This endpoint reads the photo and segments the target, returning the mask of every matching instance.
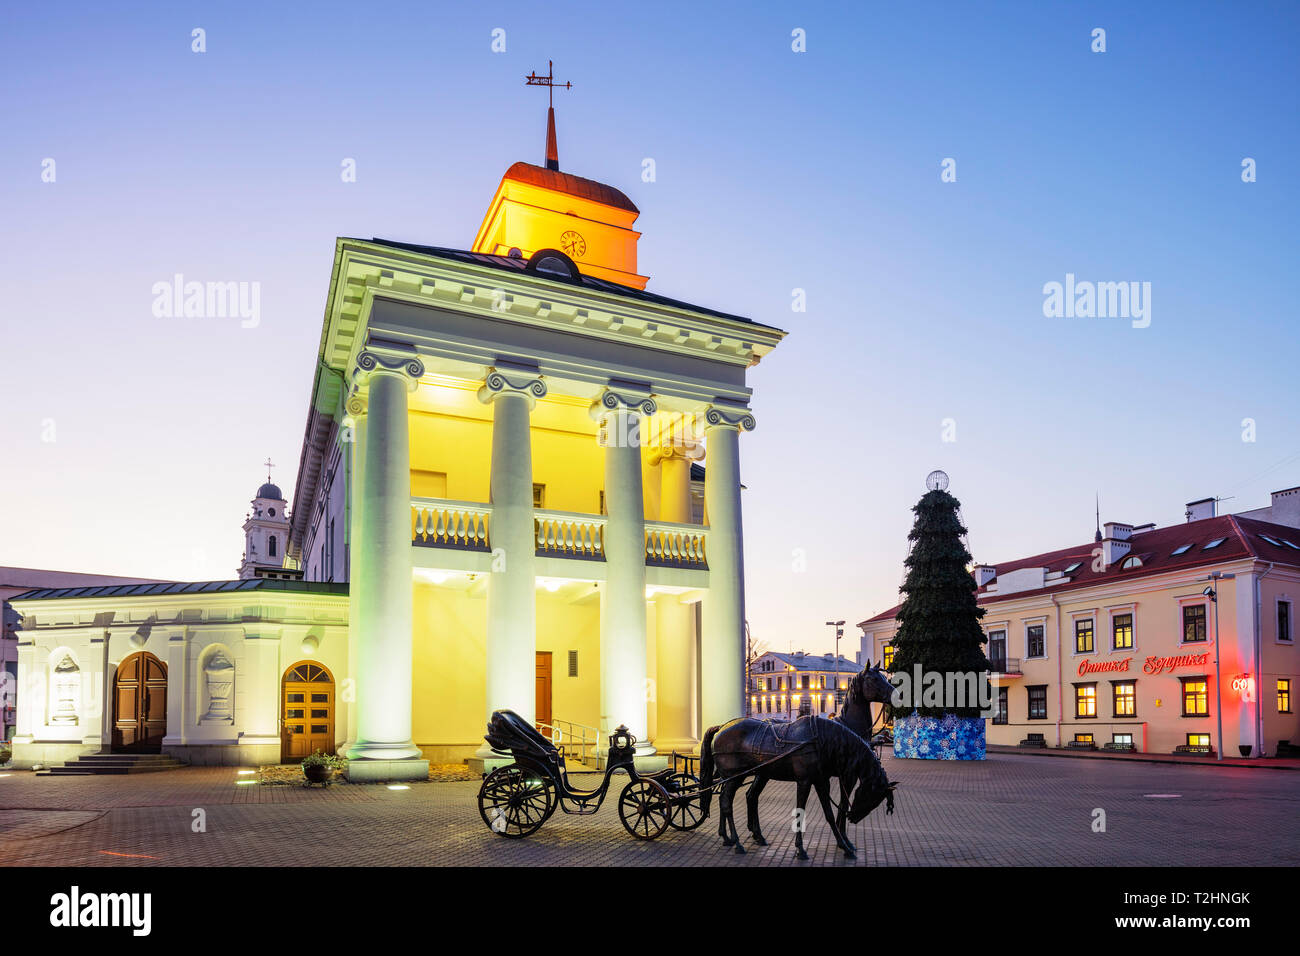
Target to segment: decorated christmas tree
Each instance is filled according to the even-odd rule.
[[[903,688],[911,690],[912,698],[889,710],[895,720],[895,754],[899,756],[939,759],[982,759],[984,755],[984,723],[976,694],[988,695],[986,672],[991,668],[982,648],[986,638],[980,623],[985,611],[976,604],[977,585],[969,569],[971,557],[966,547],[958,500],[946,491],[948,477],[937,471],[926,480],[930,489],[913,508],[916,517],[909,539],[911,546],[905,565],[907,572],[901,590],[907,595],[897,615],[899,627],[893,641],[892,671]],[[964,687],[963,706],[955,706],[952,687]]]

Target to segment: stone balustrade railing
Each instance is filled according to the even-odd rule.
[[[491,505],[478,503],[427,498],[412,498],[412,540],[416,546],[441,547],[480,551],[490,550],[489,531]]]
[[[537,556],[580,558],[594,560],[604,560],[604,529],[607,521],[606,516],[535,509],[534,518],[536,541],[536,552]]]
[[[653,521],[647,521],[645,535],[646,565],[706,569],[707,565],[705,550],[705,540],[707,528],[697,525]]]

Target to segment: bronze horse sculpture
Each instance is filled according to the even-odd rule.
[[[842,722],[870,744],[872,740],[875,723],[872,716],[871,703],[886,704],[890,699],[895,689],[878,663],[864,668],[849,681],[847,693],[836,719]]]
[[[758,818],[758,798],[769,778],[797,783],[797,805],[802,818],[810,789],[815,789],[838,847],[850,858],[856,857],[854,845],[846,839],[842,822],[837,822],[830,802],[830,778],[839,777],[846,804],[848,793],[857,788],[847,812],[849,821],[856,824],[885,800],[888,814],[894,812],[894,790],[866,740],[841,723],[818,716],[805,716],[790,722],[777,723],[751,718],[739,718],[707,730],[701,745],[702,812],[707,819],[715,776],[723,780],[719,789],[719,833],[725,846],[734,846],[737,853],[745,853],[733,818],[734,795],[747,777],[755,778],[747,796],[747,826],[757,845],[765,845]],[[796,828],[796,858],[803,860],[809,858],[803,846],[803,825]]]

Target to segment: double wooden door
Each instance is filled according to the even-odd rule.
[[[158,658],[147,652],[139,652],[128,657],[118,666],[114,680],[114,712],[111,751],[129,753],[159,753],[166,730],[167,692],[167,668]]]
[[[297,761],[318,750],[333,754],[335,748],[334,720],[335,690],[333,678],[328,670],[315,662],[304,661],[289,668],[284,677],[282,695],[282,762]]]

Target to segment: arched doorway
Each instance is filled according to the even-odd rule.
[[[111,751],[125,753],[161,753],[162,738],[166,732],[167,692],[167,668],[156,656],[147,652],[138,652],[125,658],[118,667],[114,679],[114,708]]]
[[[328,669],[313,661],[301,661],[286,670],[282,684],[282,762],[298,761],[317,750],[333,753],[335,745],[334,727],[335,688],[333,678]]]

